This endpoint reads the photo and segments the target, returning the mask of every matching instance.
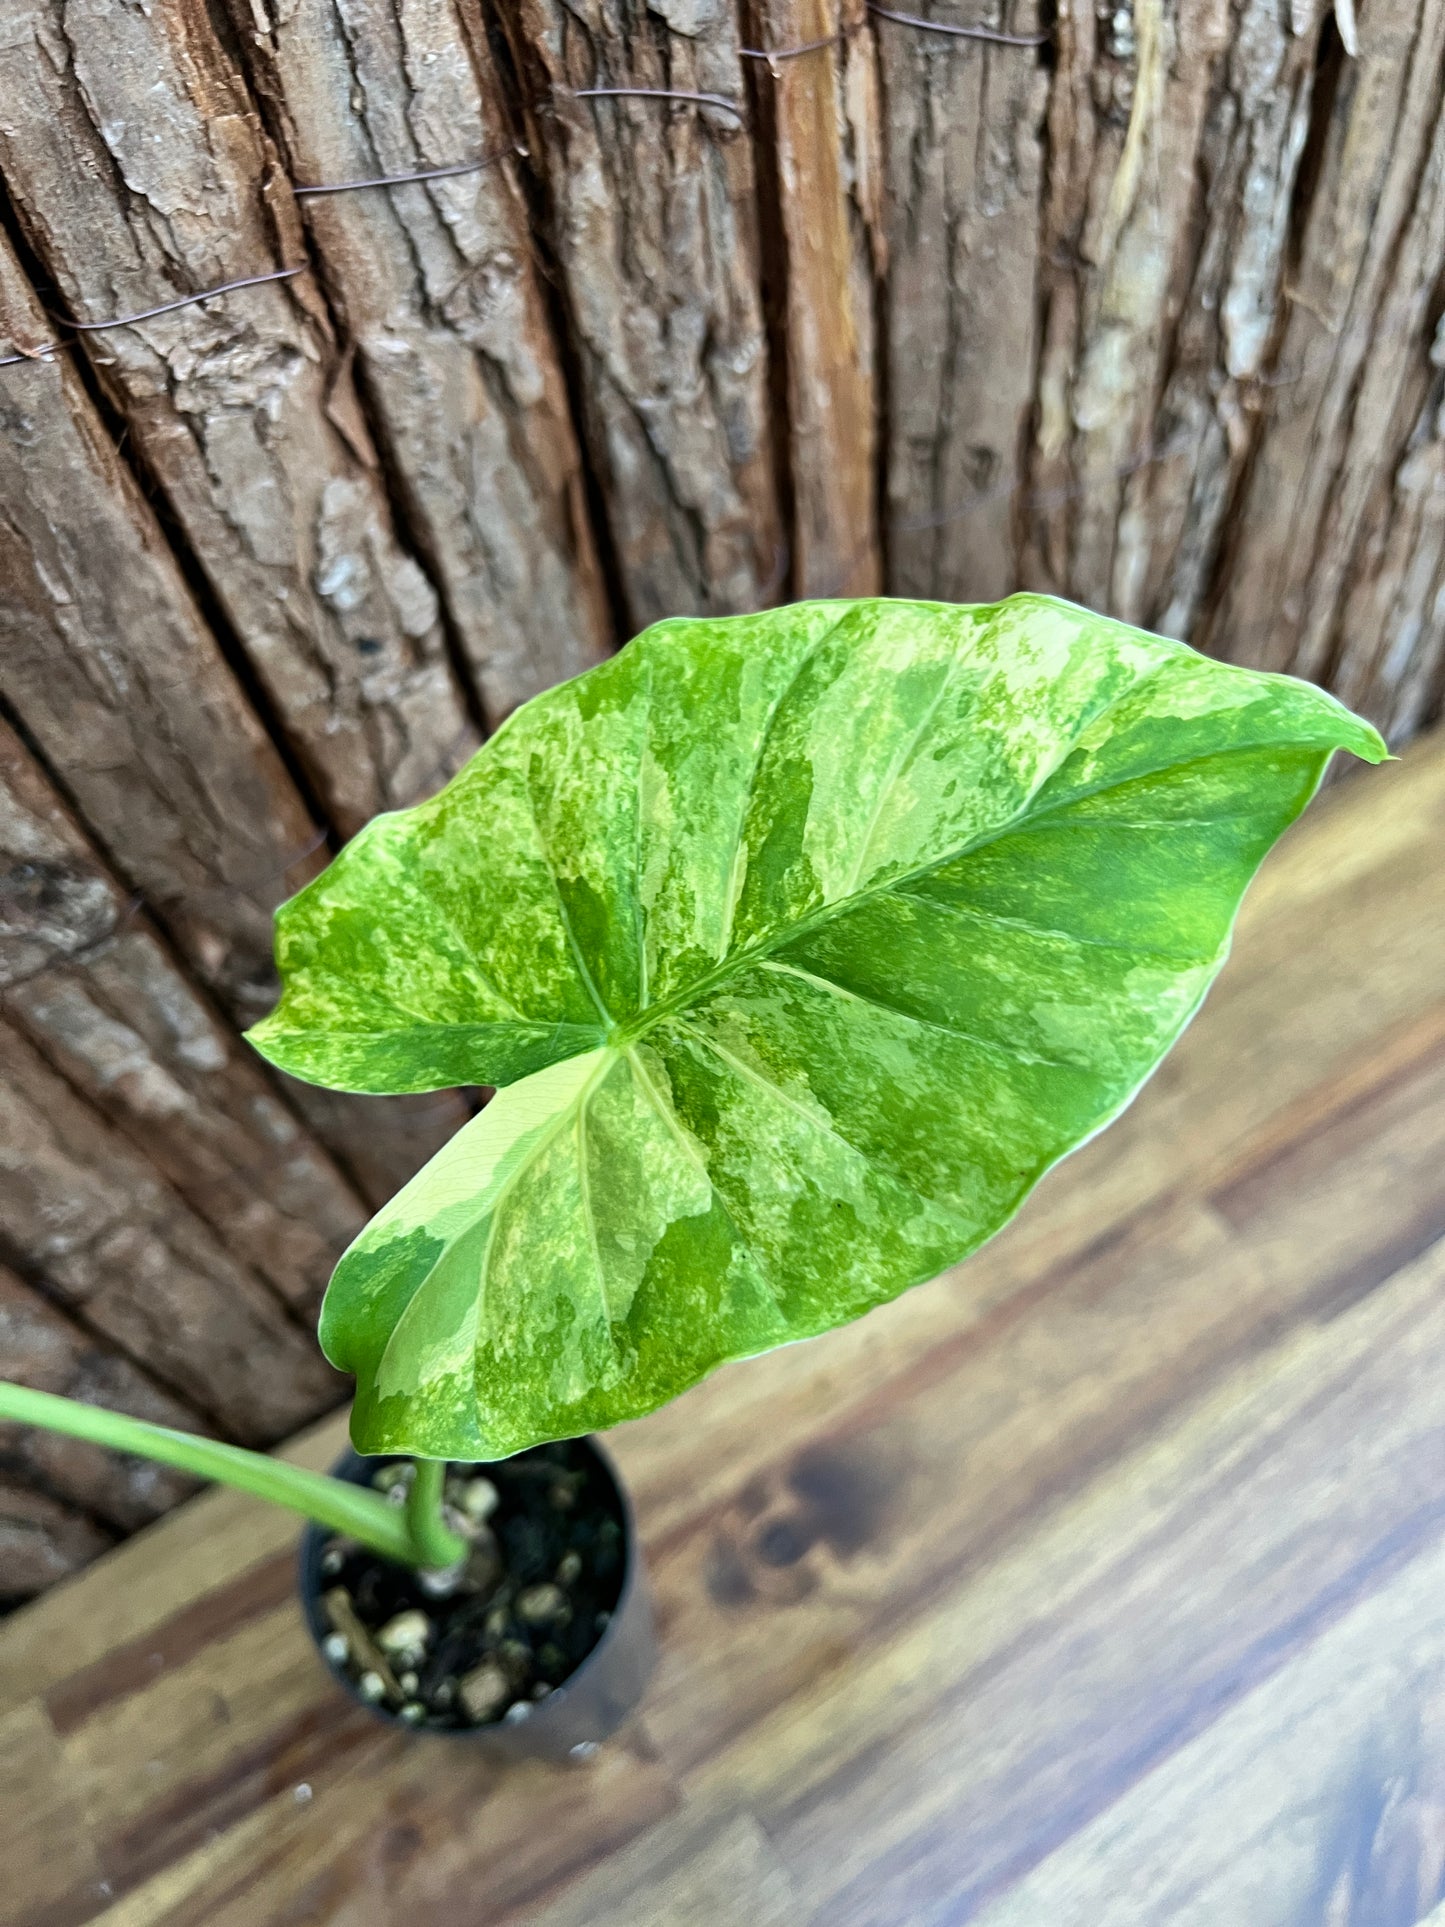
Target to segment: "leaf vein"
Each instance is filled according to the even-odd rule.
[[[594,1005],[608,1028],[612,1029],[616,1020],[603,1001],[579,947],[562,892],[554,860],[537,812],[529,780],[523,784],[529,812],[557,902],[561,922],[568,945],[584,985]]]
[[[1080,1070],[1093,1074],[1088,1067],[1030,1052],[984,1037],[959,1025],[921,1016],[898,1005],[887,1001],[875,993],[863,994],[818,973],[772,959],[764,959],[758,967],[779,974],[790,975],[827,991],[836,997],[896,1016],[921,1028],[954,1037],[973,1044],[982,1050],[1015,1061],[1063,1070]]]
[[[969,917],[1004,929],[1015,930],[1072,944],[1135,956],[1146,961],[1184,967],[1197,966],[1211,960],[1191,953],[1174,953],[1077,933],[1041,924],[1022,917],[1014,917],[937,897],[921,895],[913,889],[903,888],[898,893],[937,909],[947,915]]]
[[[682,1019],[674,1017],[675,1026],[694,1038],[702,1047],[730,1066],[739,1077],[766,1092],[794,1112],[820,1134],[833,1140],[861,1162],[913,1197],[919,1205],[940,1213],[955,1223],[960,1222],[944,1203],[919,1192],[910,1184],[844,1135],[832,1120],[825,1122],[773,1080],[747,1064],[721,1045]]]
[[[742,1249],[764,1289],[780,1303],[783,1293],[776,1287],[708,1167],[671,1107],[656,1089],[635,1047],[628,1046],[626,1054],[656,1113],[676,1137],[684,1153],[699,1171],[732,1227]]]
[[[635,1041],[657,1022],[695,1004],[700,998],[786,944],[792,943],[877,897],[893,894],[916,895],[915,885],[1018,831],[1029,820],[1032,800],[1011,817],[972,842],[907,871],[900,872],[846,899],[833,899],[729,958],[649,1010],[649,1023],[628,1032],[628,1041]],[[1175,769],[1187,769],[1192,762],[1211,761],[1222,755],[1247,754],[1259,745],[1241,745],[1176,764],[1167,763],[1104,785],[1050,808],[1062,810],[1093,795]],[[1132,947],[1079,937],[1019,921],[1018,927],[1040,934],[1104,948],[1126,950]],[[1164,962],[1192,964],[1208,960],[1143,949],[1134,953],[1144,958]],[[990,915],[989,920],[1006,925],[1010,920]]]
[[[595,1214],[592,1203],[586,1132],[586,1112],[594,1086],[589,1085],[578,1103],[575,1130],[580,1202],[596,1273],[598,1297],[610,1341],[613,1320],[607,1292],[606,1275],[601,1253]]]
[[[827,640],[837,632],[847,614],[846,606],[843,613],[817,636],[801,656],[786,684],[779,692],[759,733],[755,755],[742,794],[728,876],[727,892],[718,957],[720,963],[727,957],[743,881],[740,869],[745,834],[758,779],[780,711]]]

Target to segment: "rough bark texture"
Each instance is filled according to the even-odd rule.
[[[149,1421],[191,1431],[208,1430],[198,1415],[155,1384],[146,1373],[56,1309],[6,1268],[0,1265],[0,1351],[7,1377],[28,1387],[119,1410]],[[8,1477],[37,1483],[53,1496],[80,1507],[116,1530],[131,1531],[166,1511],[195,1488],[194,1482],[176,1471],[74,1439],[18,1425],[0,1424],[0,1481]]]
[[[17,1604],[85,1566],[112,1545],[113,1537],[83,1513],[37,1491],[0,1477],[0,1607]]]
[[[0,1004],[72,1086],[108,1115],[223,1238],[226,1248],[305,1312],[315,1311],[334,1262],[364,1220],[360,1200],[278,1097],[254,1055],[225,1028],[178,971],[143,913],[132,908],[11,732],[0,723]]]
[[[767,351],[760,291],[754,154],[741,109],[745,91],[736,16],[719,0],[583,0],[510,0],[496,12],[510,38],[526,109],[528,136],[550,194],[549,238],[559,261],[589,425],[590,450],[607,510],[629,616],[634,628],[668,615],[731,612],[773,601],[785,578],[787,558],[776,502]],[[654,98],[576,98],[576,89],[619,87],[710,93],[739,107]]]
[[[934,33],[841,0],[15,0],[0,28],[0,169],[12,203],[0,235],[0,357],[55,338],[26,274],[78,319],[103,319],[284,265],[317,271],[75,341],[59,358],[0,368],[0,692],[18,733],[0,741],[0,940],[7,1249],[25,1282],[0,1288],[0,1363],[124,1399],[169,1399],[230,1435],[273,1438],[336,1392],[302,1329],[337,1245],[471,1114],[469,1093],[372,1100],[308,1089],[261,1068],[231,1032],[271,1003],[270,911],[325,861],[318,838],[431,790],[521,697],[600,658],[620,625],[868,590],[975,601],[1031,585],[1071,596],[1239,660],[1319,678],[1401,741],[1440,712],[1445,674],[1445,7],[1419,0],[898,0],[897,12],[1049,42],[1040,47]],[[39,1587],[144,1516],[133,1468],[0,1436],[0,1554]],[[428,183],[297,198],[292,189],[488,157],[485,169]]]
[[[387,1201],[475,1112],[463,1094],[450,1091],[413,1096],[374,1097],[322,1090],[279,1075],[278,1080],[294,1107],[341,1163],[345,1173],[373,1210]]]
[[[337,1401],[343,1385],[324,1363],[311,1335],[287,1317],[278,1300],[114,1129],[77,1097],[16,1028],[0,1022],[0,1050],[5,1086],[0,1108],[0,1182],[7,1200],[3,1234],[6,1256],[24,1274],[37,1275],[78,1318],[190,1400],[231,1436],[268,1444]]]
[[[1323,679],[1402,741],[1438,706],[1445,663],[1445,536],[1438,507],[1440,259],[1445,242],[1445,131],[1440,127],[1445,15],[1422,0],[1371,0],[1352,52],[1322,0],[1148,0],[1107,8],[1067,0],[1056,9],[1051,66],[1020,48],[947,39],[879,20],[888,188],[888,542],[893,590],[975,600],[1025,584],[1058,591],[1238,660]],[[1048,20],[1026,0],[966,17],[1020,35]]]
[[[1048,129],[1050,164],[1039,250],[1045,314],[1036,384],[1033,499],[1029,505],[1026,574],[1094,606],[1112,609],[1128,596],[1131,556],[1119,539],[1128,478],[1156,452],[1156,415],[1170,337],[1188,290],[1198,191],[1197,158],[1204,118],[1232,24],[1226,0],[1136,0],[1136,5],[1101,14],[1079,3],[1060,10]]]
[[[399,548],[347,364],[332,338],[319,292],[305,275],[85,338],[84,348],[168,503],[339,829],[354,830],[380,808],[414,801],[452,771],[469,740],[466,712],[448,663],[434,591],[416,560]],[[200,4],[131,7],[100,0],[15,0],[0,45],[0,168],[28,237],[72,319],[96,322],[305,260],[291,199],[272,182],[273,154]]]
[[[125,887],[143,897],[191,969],[238,1024],[253,1022],[275,1001],[271,912],[326,861],[311,818],[197,608],[158,527],[68,359],[0,369],[0,691],[50,762]],[[383,1202],[467,1114],[457,1100],[404,1100],[392,1106],[315,1091],[286,1079],[294,1104],[344,1162],[372,1204]],[[31,350],[48,338],[45,318],[8,245],[0,234],[0,336]]]
[[[880,18],[876,25],[885,115],[888,355],[887,540],[893,593],[988,601],[1019,585],[1015,530],[1018,475],[1034,400],[1040,274],[1040,225],[1046,151],[1043,124],[1049,79],[1034,50],[934,36]],[[930,17],[955,24],[985,22],[1022,34],[1038,30],[1041,11],[1031,0],[1005,9],[936,5]]]
[[[1217,606],[1203,635],[1209,647],[1238,659],[1326,680],[1343,669],[1346,683],[1396,735],[1419,716],[1422,688],[1439,661],[1441,615],[1432,605],[1441,580],[1439,544],[1428,528],[1411,534],[1434,439],[1433,368],[1445,231],[1444,10],[1426,0],[1375,0],[1362,22],[1359,56],[1340,62],[1287,306],[1270,394],[1234,522]],[[1403,606],[1387,628],[1355,634],[1350,623],[1380,597],[1377,557],[1394,534],[1408,573],[1388,584],[1388,596],[1403,592]],[[1425,635],[1415,624],[1428,606]]]
[[[199,973],[242,1021],[263,1015],[275,998],[270,912],[322,865],[314,824],[189,595],[152,515],[119,458],[67,357],[0,372],[0,689],[137,889],[143,890]],[[24,349],[46,339],[47,323],[10,250],[0,236],[0,335]]]
[[[1279,0],[1235,0],[1227,48],[1201,135],[1198,159],[1203,220],[1186,301],[1174,336],[1172,360],[1152,439],[1126,483],[1114,586],[1121,608],[1173,635],[1194,634],[1217,573],[1224,531],[1260,422],[1274,404],[1273,367],[1291,248],[1291,223],[1315,102],[1316,33],[1304,19],[1296,30]]]
[[[1377,484],[1365,518],[1340,622],[1340,654],[1330,682],[1342,699],[1370,715],[1394,744],[1406,741],[1438,705],[1445,682],[1445,335],[1437,322],[1424,396],[1403,450],[1391,473]]]
[[[883,264],[880,117],[874,49],[862,0],[754,0],[748,18],[755,51],[805,47],[810,51],[754,66],[751,75],[761,141],[765,239],[769,198],[773,204],[774,300],[781,337],[774,348],[785,368],[794,593],[801,597],[877,594],[882,583],[876,509],[875,274]]]
[[[587,516],[579,451],[533,255],[510,132],[483,36],[465,33],[460,10],[472,0],[231,0],[234,19],[295,182],[324,183],[400,174],[495,155],[482,172],[402,187],[304,198],[302,207],[394,475],[493,723],[526,697],[601,658],[610,638],[610,623]]]

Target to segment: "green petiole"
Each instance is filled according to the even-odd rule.
[[[406,1506],[407,1523],[412,1541],[419,1555],[416,1563],[428,1568],[442,1568],[452,1565],[467,1552],[467,1547],[445,1525],[442,1515],[442,1499],[446,1466],[442,1460],[414,1460],[415,1471]]]
[[[389,1560],[412,1567],[444,1567],[455,1563],[468,1549],[445,1525],[440,1508],[445,1470],[443,1461],[417,1461],[415,1480],[405,1508],[393,1505],[376,1492],[230,1444],[163,1427],[113,1411],[0,1381],[0,1419],[35,1425],[164,1464],[263,1498],[365,1545]]]

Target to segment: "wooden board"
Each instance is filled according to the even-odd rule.
[[[874,47],[864,0],[749,0],[742,17],[754,44],[748,56],[759,143],[764,289],[775,307],[788,429],[787,470],[792,509],[791,591],[799,598],[874,595],[882,588],[876,508],[877,440],[875,277],[883,269],[881,129]],[[784,57],[757,58],[780,48]]]
[[[237,1254],[301,1311],[314,1314],[333,1264],[365,1219],[360,1200],[282,1102],[259,1058],[225,1026],[178,969],[141,907],[127,900],[12,731],[0,721],[0,864],[5,912],[0,934],[0,998],[8,1016],[73,1087],[110,1118]]]
[[[1288,840],[1252,895],[1220,990],[1128,1117],[1049,1178],[1014,1226],[974,1261],[842,1333],[735,1368],[614,1439],[641,1514],[659,1603],[664,1659],[639,1717],[589,1768],[498,1771],[459,1746],[380,1734],[328,1685],[300,1630],[291,1594],[292,1525],[231,1494],[207,1494],[10,1620],[0,1633],[0,1845],[6,1927],[257,1927],[258,1923],[601,1926],[680,1922],[909,1927],[1376,1927],[1434,1919],[1445,1886],[1445,738],[1338,786]],[[320,1464],[340,1440],[334,1423],[296,1448]]]
[[[298,197],[377,422],[445,605],[493,724],[522,700],[602,658],[611,627],[587,517],[579,454],[494,67],[468,0],[418,7],[382,0],[340,8],[325,0],[267,7],[255,0],[230,0],[237,38],[296,184],[374,179],[491,158],[479,171],[392,189]]]
[[[547,242],[554,252],[587,423],[589,454],[608,516],[623,600],[634,629],[668,616],[732,613],[772,602],[786,579],[787,553],[776,500],[767,342],[762,311],[754,151],[747,127],[737,19],[731,7],[706,0],[602,0],[579,11],[562,0],[520,0],[495,11],[512,51],[531,153],[547,193]],[[589,98],[592,87],[642,91],[621,97]]]
[[[452,774],[475,739],[462,691],[451,671],[434,585],[400,540],[348,363],[314,278],[308,272],[81,338],[79,346],[126,427],[142,469],[158,489],[334,827],[350,835],[378,810],[416,802]],[[244,86],[203,5],[70,9],[54,0],[16,0],[0,37],[0,173],[30,245],[73,322],[91,324],[136,314],[230,282],[308,264],[291,197],[274,185],[275,157]]]

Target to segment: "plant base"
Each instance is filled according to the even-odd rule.
[[[444,1575],[413,1573],[317,1526],[307,1530],[301,1548],[300,1585],[304,1615],[326,1664],[349,1693],[388,1723],[480,1741],[511,1758],[584,1759],[623,1722],[642,1697],[656,1658],[652,1618],[630,1506],[609,1458],[593,1440],[570,1440],[490,1465],[448,1467],[447,1518],[470,1542],[468,1560]],[[333,1469],[338,1477],[402,1496],[412,1467],[404,1460],[348,1455]]]

